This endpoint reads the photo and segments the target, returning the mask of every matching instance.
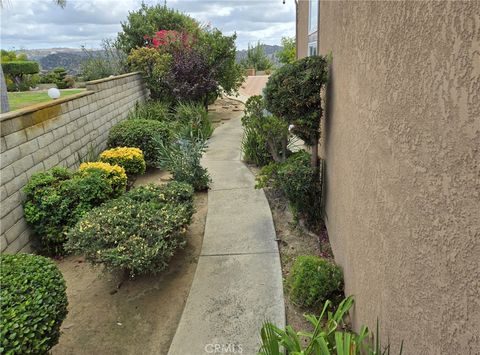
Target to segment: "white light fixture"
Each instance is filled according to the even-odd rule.
[[[60,96],[60,91],[56,88],[50,88],[48,91],[48,96],[52,99],[58,99]]]

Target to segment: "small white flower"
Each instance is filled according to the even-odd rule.
[[[288,130],[290,131],[295,127],[292,123],[290,126],[289,124]]]

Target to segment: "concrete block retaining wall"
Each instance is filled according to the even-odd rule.
[[[75,167],[79,162],[79,157],[84,157],[92,148],[96,153],[104,148],[109,130],[113,125],[126,118],[129,110],[139,101],[143,101],[149,96],[139,73],[130,73],[114,77],[88,82],[85,92],[0,115],[1,148],[0,167],[0,193],[1,201],[0,224],[0,248],[2,253],[30,252],[30,241],[31,233],[23,217],[22,203],[23,195],[21,190],[33,173],[46,170],[56,166]]]

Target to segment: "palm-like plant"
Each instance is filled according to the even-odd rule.
[[[330,312],[331,302],[326,302],[319,317],[311,315],[305,315],[308,321],[312,324],[314,328],[313,332],[296,332],[291,326],[287,326],[284,331],[269,322],[265,322],[261,330],[261,336],[262,344],[258,355],[283,355],[285,349],[289,355],[358,355],[362,354],[369,355],[390,355],[390,344],[383,349],[380,341],[378,323],[375,338],[375,344],[372,346],[372,334],[367,327],[363,326],[358,334],[347,330],[344,322],[344,318],[348,313],[354,302],[353,297],[350,296],[343,300],[337,309],[334,313]],[[302,345],[302,338],[308,340],[307,345]],[[403,341],[399,353],[401,355],[403,351]]]

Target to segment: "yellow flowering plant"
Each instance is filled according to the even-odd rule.
[[[113,165],[117,165],[123,167],[128,177],[135,175],[141,174],[145,173],[146,165],[143,153],[139,148],[131,147],[117,147],[105,151],[100,154],[100,161]]]
[[[127,181],[127,176],[124,168],[118,165],[112,165],[108,163],[102,162],[85,162],[80,165],[79,169],[80,173],[87,174],[92,171],[98,171],[105,175],[105,177],[110,184],[114,192],[115,196],[119,196],[126,191]]]

